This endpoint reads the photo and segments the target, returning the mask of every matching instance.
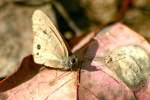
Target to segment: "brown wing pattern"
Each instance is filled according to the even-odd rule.
[[[50,20],[42,11],[38,10],[36,10],[33,15],[32,17],[33,25],[33,32],[34,36],[33,45],[33,53],[34,61],[39,64],[47,64],[47,66],[53,67],[55,67],[54,64],[51,66],[52,62],[53,61],[58,62],[58,65],[60,61],[66,57],[70,56],[69,55],[68,50],[64,41],[58,31]]]

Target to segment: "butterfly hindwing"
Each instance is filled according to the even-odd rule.
[[[67,47],[64,41],[59,33],[53,24],[50,20],[44,13],[39,10],[36,10],[33,15],[32,17],[33,25],[33,32],[34,36],[33,45],[33,53],[34,61],[39,64],[43,64],[50,67],[57,67],[55,66],[61,67],[57,65],[60,61],[66,57],[70,56],[69,55]],[[53,65],[53,60],[56,63],[54,64]]]

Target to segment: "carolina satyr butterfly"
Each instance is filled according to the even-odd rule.
[[[56,68],[65,70],[74,69],[72,68],[77,67],[78,61],[77,57],[75,55],[71,55],[71,53],[67,47],[66,43],[63,39],[61,35],[55,27],[51,21],[42,11],[38,10],[36,10],[33,14],[32,18],[33,24],[33,32],[34,36],[33,45],[33,57],[35,62],[39,64],[43,64],[48,67]]]

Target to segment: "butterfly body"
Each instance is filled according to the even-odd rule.
[[[67,44],[66,43],[61,35],[51,21],[42,11],[38,10],[36,10],[33,14],[32,18],[33,24],[33,32],[34,36],[33,43],[33,57],[35,62],[39,64],[44,64],[44,65],[49,67],[61,69],[66,70],[71,69],[75,67],[77,67],[78,63],[78,58],[74,55],[72,55],[68,48]]]
[[[66,69],[70,68],[69,69],[73,68],[71,69],[76,68],[77,65],[78,67],[78,57],[74,55],[72,55],[68,57],[63,60],[62,59],[61,65],[66,66],[65,70]]]

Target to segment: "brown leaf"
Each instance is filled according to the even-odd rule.
[[[140,98],[139,100],[142,100],[141,96],[144,97],[143,94],[144,94],[143,92],[140,96],[136,97],[139,91],[139,90],[134,92],[132,89],[131,89],[120,79],[106,66],[106,62],[104,62],[104,58],[108,53],[110,51],[120,46],[133,45],[138,45],[145,49],[148,52],[146,53],[150,53],[150,46],[146,40],[135,32],[123,25],[118,23],[99,32],[92,42],[89,44],[84,56],[84,61],[83,66],[81,70],[80,80],[79,91],[79,99],[82,100],[108,100],[126,100]],[[146,95],[146,100],[150,99],[150,96]],[[144,86],[147,87],[146,83],[145,82]],[[145,91],[145,92],[148,91],[148,87]]]

